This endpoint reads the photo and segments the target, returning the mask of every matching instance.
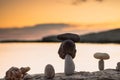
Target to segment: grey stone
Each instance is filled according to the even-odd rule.
[[[75,69],[75,65],[73,61],[71,56],[67,54],[65,57],[65,67],[64,71],[65,75],[72,75],[73,74]]]
[[[99,59],[101,59],[106,60],[110,58],[109,54],[105,53],[98,52],[94,54],[94,58]]]
[[[117,65],[116,70],[119,71],[120,71],[120,62],[118,62]]]
[[[102,58],[99,62],[99,66],[98,64],[99,70],[104,70],[104,62]]]
[[[33,80],[34,79],[31,75],[27,74],[26,74],[23,79],[24,80]]]
[[[53,66],[51,64],[47,64],[49,65],[46,65],[44,73],[45,78],[48,79],[53,79],[55,75],[55,71]]]

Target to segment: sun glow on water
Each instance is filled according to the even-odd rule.
[[[0,77],[4,77],[5,73],[9,68],[13,66],[20,67],[28,66],[32,68],[31,69],[29,72],[30,74],[43,73],[44,73],[44,69],[47,64],[52,64],[54,66],[55,70],[56,73],[60,72],[64,72],[64,60],[63,60],[59,57],[58,52],[57,54],[60,44],[61,43],[16,43],[8,44],[10,43],[6,43],[4,44],[0,44],[0,62]],[[119,60],[120,45],[114,44],[85,44],[77,43],[76,45],[77,49],[77,53],[75,59],[74,58],[75,67],[76,67],[75,71],[97,71],[98,69],[97,64],[98,66],[98,60],[93,57],[93,54],[97,52],[105,52],[109,54],[110,55],[110,59],[109,60],[105,60],[105,68],[115,68],[117,63],[120,59]]]

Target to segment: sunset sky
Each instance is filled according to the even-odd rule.
[[[85,2],[80,0],[0,0],[0,27],[20,27],[37,24],[44,23],[67,23],[87,24],[104,23],[113,23],[120,24],[120,0],[104,0],[101,2],[100,2],[93,0],[86,0]]]
[[[69,24],[73,26],[73,27],[68,28],[65,30],[90,30],[94,31],[101,30],[105,30],[117,28],[120,28],[120,0],[0,0],[0,28],[16,28],[31,27],[38,24],[45,24],[52,23],[56,24],[60,23]],[[76,26],[78,27],[75,27]]]

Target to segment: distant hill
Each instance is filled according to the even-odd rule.
[[[59,42],[61,41],[57,39],[57,35],[53,35],[51,36],[47,36],[42,38],[41,42]]]
[[[120,29],[115,29],[113,30],[106,31],[95,33],[86,34],[84,35],[80,35],[80,42],[84,42],[89,43],[87,42],[92,43],[120,43]],[[44,42],[58,42],[61,40],[58,40],[56,36],[50,36],[46,37],[43,37],[41,41]]]
[[[80,38],[80,42],[93,42],[106,43],[120,43],[120,29],[113,29],[115,30],[111,30],[97,33],[92,33],[84,35],[81,35]]]
[[[80,42],[85,43],[120,43],[120,29],[113,29],[115,30],[111,30],[95,33],[91,33],[83,35],[80,35]],[[48,36],[41,38],[43,39],[28,40],[23,40],[25,39],[21,40],[17,40],[15,39],[9,40],[4,40],[0,41],[1,42],[59,42],[61,41],[57,39],[57,35],[50,35],[52,36]],[[22,30],[23,30],[23,34],[22,35],[26,37],[25,33],[29,33],[30,36],[30,32],[32,34],[31,30],[32,32],[33,28],[30,30],[30,28],[26,30],[25,31],[26,28],[22,29],[18,29],[17,31],[15,29],[16,33],[18,31],[18,32],[22,32],[18,30]],[[64,27],[69,26],[65,24],[59,24],[58,27],[62,25]],[[35,31],[33,32],[37,32],[40,30],[36,31],[37,29],[36,28],[40,28],[42,27],[37,26],[39,27],[36,26]],[[56,24],[50,24],[49,23],[49,27],[51,25],[51,26],[55,25],[56,27]],[[7,30],[11,32],[15,30],[13,29],[9,29],[11,30]],[[0,30],[1,31],[3,32],[0,32],[1,33],[5,33],[3,31],[5,30]],[[15,35],[19,37],[20,37],[21,33],[20,35]],[[47,26],[45,25],[39,25],[42,26]],[[9,33],[8,31],[7,35]],[[11,35],[13,36],[12,33]],[[9,34],[8,36],[10,36]],[[25,32],[26,31],[28,32]]]

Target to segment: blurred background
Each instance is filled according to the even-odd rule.
[[[75,33],[82,35],[84,34],[103,31],[120,28],[120,0],[0,0],[0,40],[39,40],[46,36],[55,35],[62,33],[70,32]]]

